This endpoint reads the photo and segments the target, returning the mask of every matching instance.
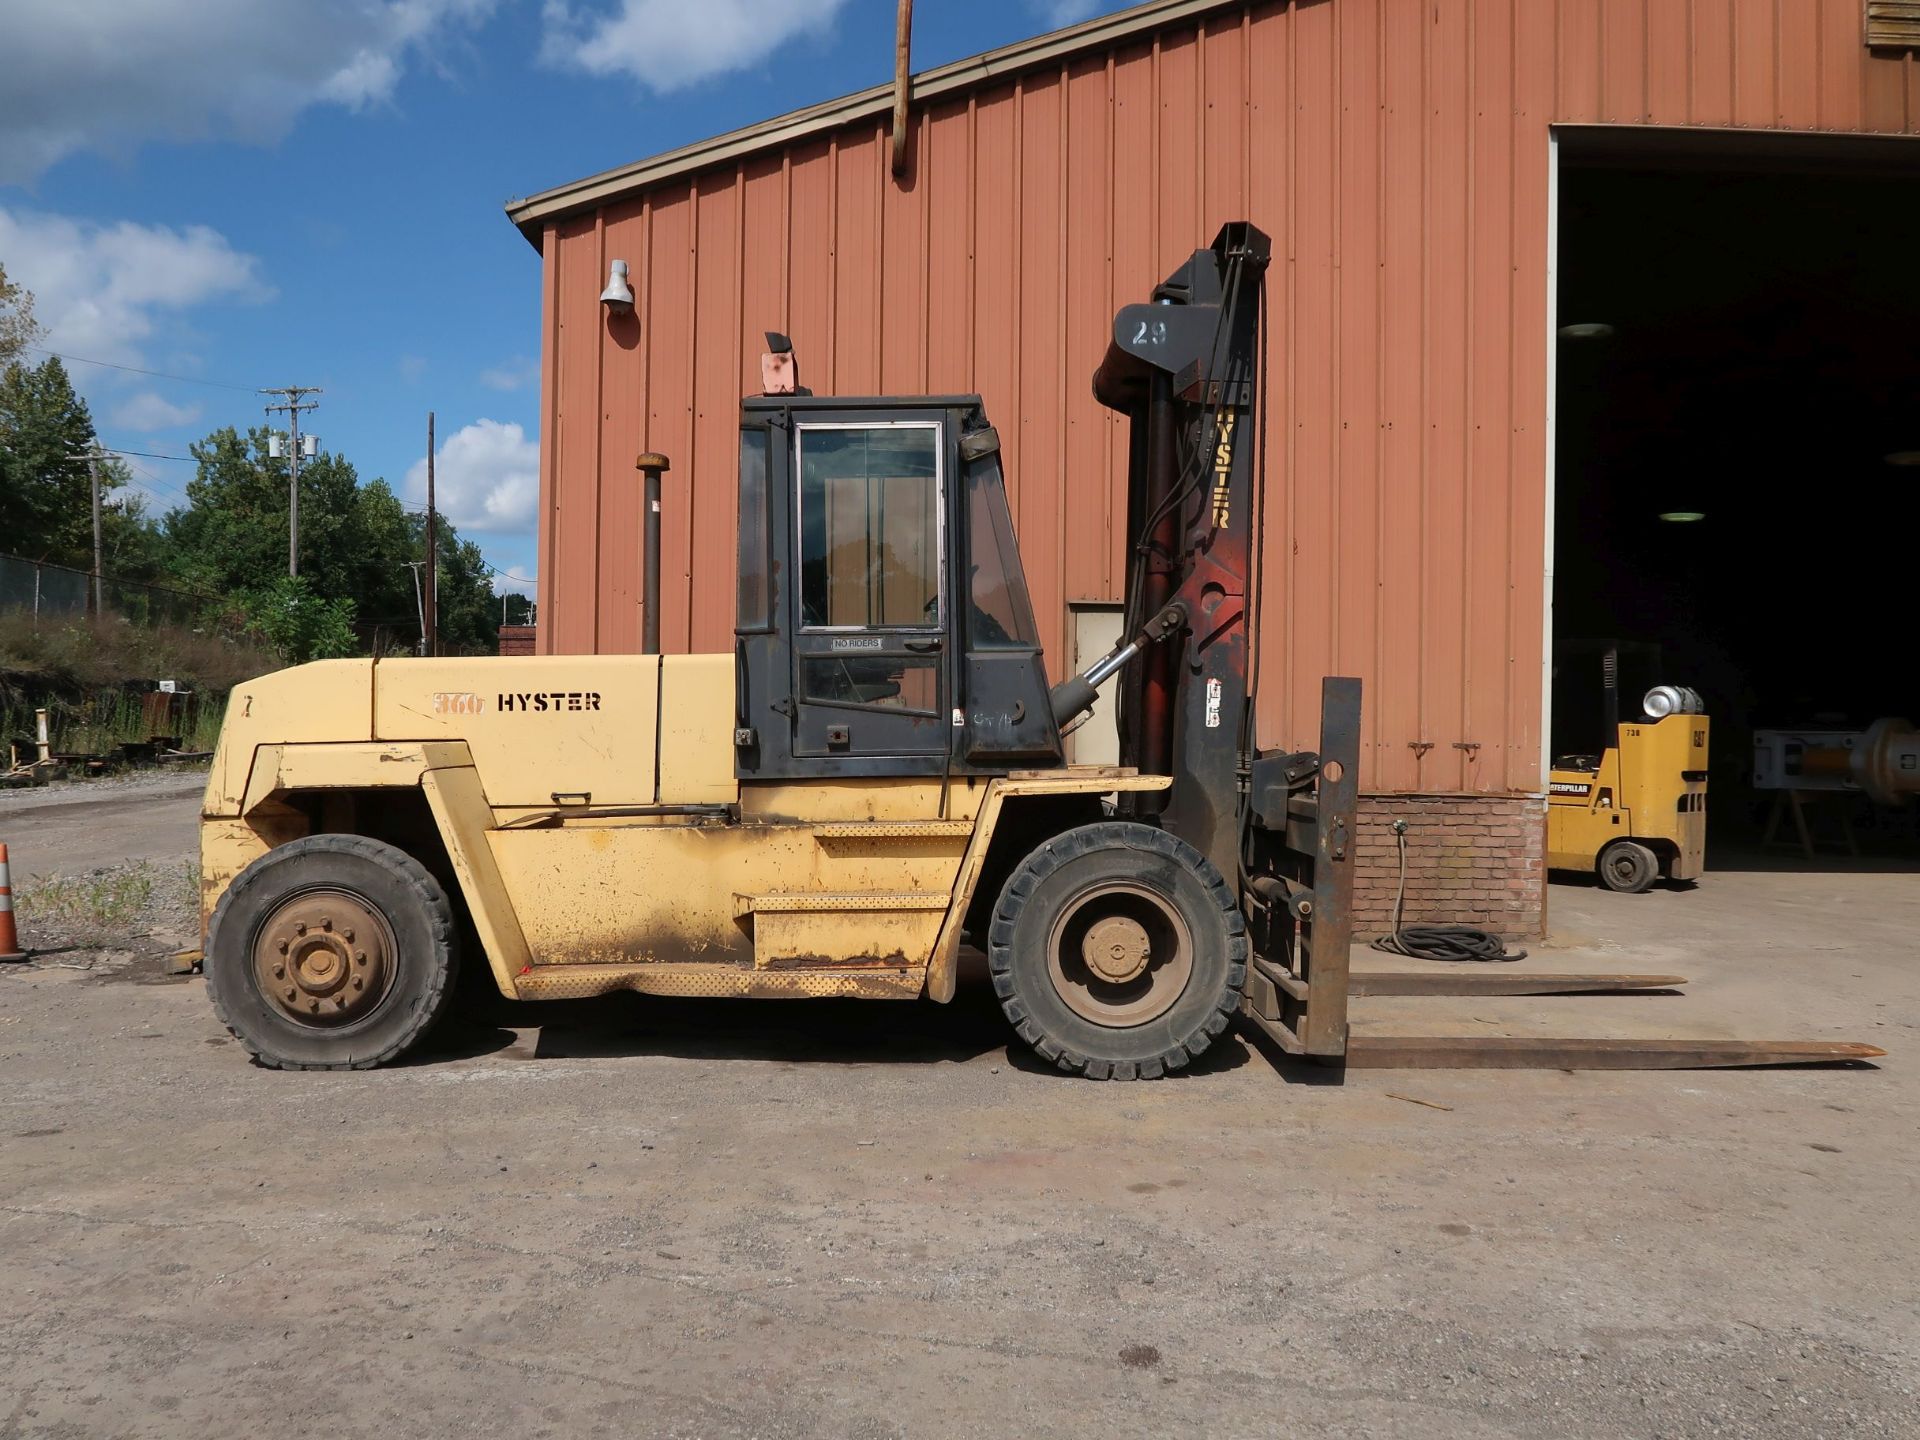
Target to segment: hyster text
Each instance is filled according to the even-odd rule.
[[[531,712],[601,710],[601,697],[599,692],[534,692],[526,693],[498,694],[498,707],[501,712]]]

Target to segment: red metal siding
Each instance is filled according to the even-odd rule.
[[[1272,233],[1262,737],[1279,742],[1312,735],[1322,673],[1358,673],[1367,679],[1370,790],[1538,790],[1546,518],[1548,132],[1554,122],[1913,132],[1920,123],[1920,73],[1911,57],[1868,54],[1854,0],[1303,0],[1227,7],[1148,40],[1034,69],[919,109],[907,181],[889,175],[884,124],[861,124],[710,170],[546,227],[540,645],[557,652],[631,650],[637,644],[639,520],[633,455],[645,448],[669,454],[662,629],[668,647],[718,651],[731,642],[736,397],[756,385],[763,329],[794,336],[805,382],[820,393],[980,391],[1005,439],[1018,528],[1051,658],[1059,669],[1070,601],[1117,598],[1123,575],[1124,432],[1088,390],[1114,308],[1141,295],[1224,219],[1247,215]],[[628,259],[638,302],[634,321],[608,324],[596,302],[611,258]]]

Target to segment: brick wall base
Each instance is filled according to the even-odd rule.
[[[1542,797],[1522,795],[1417,795],[1363,795],[1359,801],[1354,933],[1356,940],[1369,941],[1390,931],[1399,869],[1398,842],[1391,825],[1398,819],[1407,822],[1407,876],[1403,923],[1457,923],[1477,926],[1512,939],[1540,937],[1545,931],[1545,803]]]

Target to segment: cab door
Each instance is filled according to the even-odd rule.
[[[899,773],[938,772],[951,745],[952,688],[948,662],[948,584],[944,517],[947,449],[943,411],[810,421],[795,415],[792,470],[795,488],[792,678],[794,756],[896,758]]]

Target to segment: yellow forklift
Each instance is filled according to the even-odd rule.
[[[1101,1080],[1152,1079],[1188,1065],[1240,1019],[1282,1051],[1334,1064],[1634,1068],[1859,1060],[1882,1052],[1845,1041],[1353,1035],[1349,996],[1553,995],[1671,988],[1674,976],[1521,974],[1500,966],[1379,974],[1349,973],[1362,728],[1358,680],[1325,680],[1320,733],[1275,746],[1254,722],[1260,542],[1261,289],[1271,244],[1252,224],[1234,223],[1116,320],[1092,389],[1129,423],[1127,532],[1132,538],[1124,641],[1082,673],[1050,685],[1010,518],[998,437],[978,396],[816,397],[800,389],[784,337],[772,336],[762,393],[741,403],[736,639],[731,653],[325,661],[259,678],[234,690],[206,789],[201,832],[206,984],[218,1015],[262,1065],[291,1069],[361,1069],[397,1060],[435,1024],[464,962],[515,1001],[641,995],[950,1001],[962,945],[978,947],[1012,1034],[1059,1070]],[[1070,766],[1060,741],[1110,676],[1118,683],[1119,765]],[[658,565],[647,566],[647,617],[657,614]],[[638,459],[652,491],[666,457]]]
[[[1558,743],[1549,779],[1548,865],[1553,869],[1591,872],[1609,890],[1641,894],[1661,878],[1682,884],[1697,881],[1704,868],[1709,721],[1700,695],[1687,687],[1656,683],[1645,690],[1640,717],[1623,721],[1620,711],[1623,682],[1658,676],[1661,650],[1653,644],[1609,640],[1561,642],[1556,648],[1565,668],[1556,672],[1554,720],[1563,733],[1570,731],[1577,747],[1562,754]],[[1598,706],[1590,704],[1595,659],[1599,689]],[[1601,727],[1597,735],[1587,728],[1597,713]]]

